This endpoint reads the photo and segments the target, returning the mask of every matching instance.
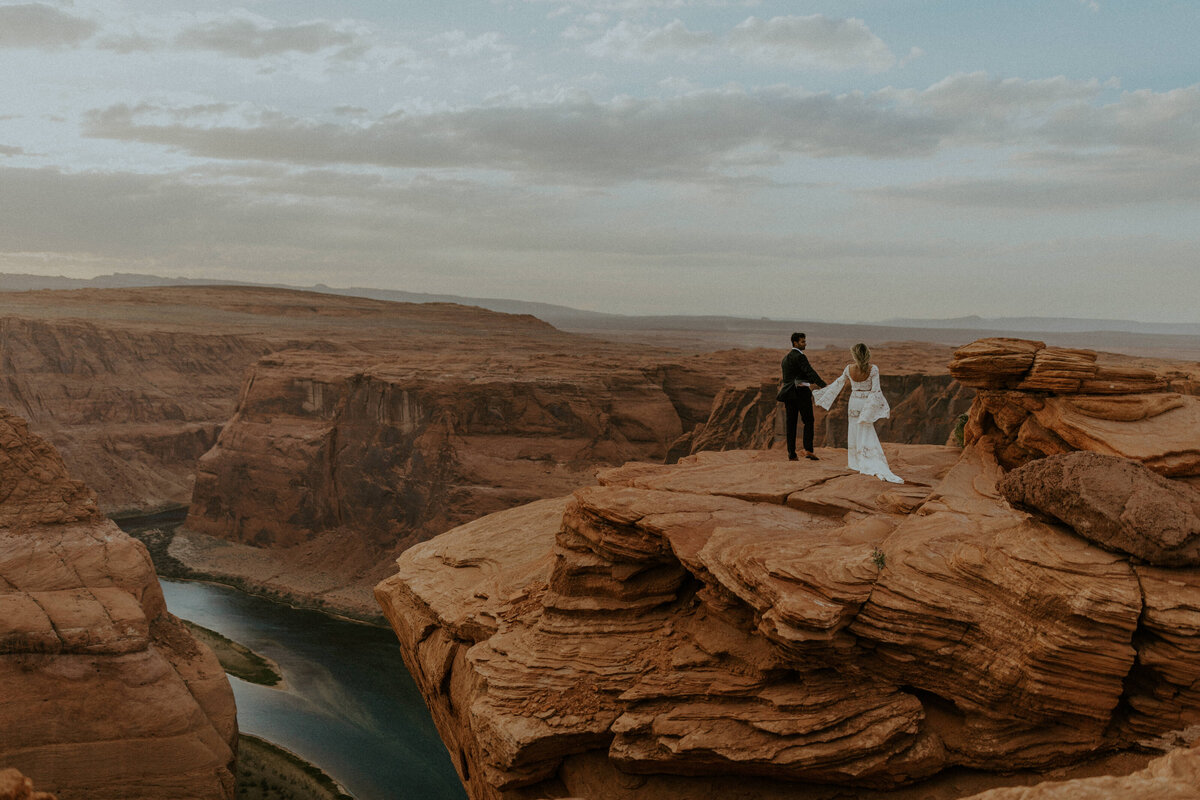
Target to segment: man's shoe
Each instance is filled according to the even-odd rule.
[[[806,451],[805,457],[810,460],[819,460],[819,457],[814,454],[816,453]]]
[[[791,461],[797,461],[798,459],[798,455],[793,453],[788,455],[788,460]]]

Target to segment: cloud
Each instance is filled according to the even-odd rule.
[[[399,179],[329,170],[295,170],[257,166],[251,169],[211,169],[159,175],[0,168],[0,206],[13,211],[0,217],[0,265],[40,259],[44,265],[73,264],[96,269],[129,269],[131,264],[162,274],[234,275],[242,279],[312,282],[353,265],[358,274],[421,274],[418,290],[462,277],[459,293],[567,297],[578,303],[596,302],[590,283],[616,301],[621,292],[610,276],[627,270],[651,305],[672,274],[705,272],[728,277],[731,263],[794,269],[798,251],[803,259],[929,257],[936,251],[922,245],[759,231],[719,196],[694,194],[687,209],[663,206],[661,196],[645,200],[633,210],[612,205],[591,191],[548,194],[514,186],[424,175]],[[562,268],[567,253],[575,271]]]
[[[44,4],[0,5],[0,48],[19,48],[58,49],[72,46],[89,39],[99,28],[96,23],[64,12]]]
[[[764,20],[751,16],[722,36],[691,30],[678,18],[661,27],[647,27],[624,19],[602,33],[584,48],[590,56],[627,60],[653,60],[661,56],[690,59],[730,56],[752,63],[802,68],[809,67],[831,70],[862,69],[872,72],[884,71],[895,65],[897,60],[885,43],[857,19],[834,19],[819,14],[807,17],[783,16]],[[565,39],[578,40],[589,37],[589,29],[572,25],[563,33]]]
[[[1065,147],[1119,147],[1165,155],[1187,154],[1200,158],[1200,84],[1163,92],[1140,90],[1122,93],[1118,101],[1103,106],[1075,105],[1058,110],[1045,125],[1045,133],[1052,142]]]
[[[95,47],[124,55],[169,50],[210,52],[239,59],[256,60],[292,55],[317,56],[344,61],[361,58],[374,48],[370,30],[364,24],[353,21],[312,20],[295,24],[281,24],[273,20],[243,11],[230,14],[209,17],[200,21],[191,16],[184,25],[178,18],[143,21],[143,25],[154,29],[152,33],[142,30],[106,31],[94,41]]]
[[[364,48],[361,32],[343,23],[319,20],[290,25],[282,25],[260,17],[246,15],[212,20],[184,29],[175,38],[175,45],[184,48],[213,51],[240,58],[253,59],[290,53],[312,54],[333,49],[353,53]]]
[[[93,274],[134,270],[159,274],[310,284],[341,274],[347,284],[541,300],[622,313],[684,313],[795,314],[785,294],[745,290],[748,270],[760,287],[788,285],[803,275],[808,306],[858,320],[894,316],[896,306],[925,309],[932,317],[946,285],[960,280],[967,260],[979,270],[965,288],[979,301],[1019,308],[1028,300],[1052,314],[1065,297],[1100,280],[1112,309],[1186,319],[1193,300],[1185,291],[1165,297],[1129,264],[1154,265],[1155,275],[1176,274],[1178,286],[1194,284],[1195,242],[1185,238],[1134,236],[1054,225],[1040,236],[1017,235],[1008,216],[998,220],[987,205],[976,216],[979,236],[911,237],[911,224],[940,231],[948,213],[939,207],[908,218],[903,228],[890,224],[877,202],[896,198],[858,195],[856,206],[836,210],[815,233],[796,225],[795,209],[820,218],[820,196],[788,194],[775,203],[740,203],[718,193],[686,189],[686,204],[669,187],[637,188],[614,199],[619,190],[543,192],[513,184],[422,174],[408,177],[341,169],[300,169],[268,164],[209,166],[160,175],[0,168],[0,256],[0,266],[10,271]],[[877,289],[859,297],[865,281]]]
[[[487,171],[546,185],[610,186],[652,182],[750,186],[782,179],[775,167],[802,159],[846,158],[915,161],[973,149],[992,153],[974,166],[959,166],[956,177],[877,190],[888,197],[971,206],[1096,207],[1171,199],[1194,203],[1200,160],[1200,86],[1166,92],[1132,91],[1104,104],[1105,83],[1057,78],[1028,81],[964,73],[920,90],[891,88],[871,93],[809,93],[787,87],[692,91],[679,96],[656,98],[617,97],[601,103],[582,93],[561,93],[553,99],[494,98],[485,105],[378,117],[336,115],[322,122],[248,105],[215,104],[179,107],[117,105],[88,112],[83,130],[87,136],[157,145],[198,158],[335,168],[362,166],[396,170]],[[976,169],[988,172],[986,180],[972,177]]]
[[[696,180],[714,178],[728,160],[740,161],[747,150],[825,156],[903,157],[931,153],[949,132],[944,123],[880,103],[867,96],[812,94],[782,88],[748,92],[743,90],[705,91],[668,99],[617,98],[604,104],[576,96],[556,103],[486,106],[418,115],[397,113],[368,124],[346,125],[314,122],[266,111],[244,112],[241,124],[200,122],[209,109],[117,105],[88,113],[84,131],[87,136],[159,144],[200,157],[312,164],[371,164],[384,167],[488,169],[519,173],[541,181],[578,180],[605,183],[647,179]]]
[[[585,51],[591,56],[632,60],[653,60],[660,56],[671,56],[684,59],[701,54],[715,44],[715,38],[711,34],[689,30],[682,21],[677,19],[664,26],[657,28],[647,28],[622,20],[586,47]]]
[[[864,68],[875,73],[891,68],[897,61],[884,42],[869,30],[861,19],[835,19],[821,15],[806,16],[782,16],[766,20],[750,17],[735,27],[727,36],[727,44],[731,52],[754,62],[819,67],[829,69]]]
[[[692,7],[723,8],[736,7],[755,7],[761,4],[761,0],[524,0],[528,3],[549,3],[559,7],[553,14],[560,15],[572,7],[579,7],[595,14],[605,12],[620,12],[635,13],[663,9],[678,9]]]
[[[925,106],[943,112],[959,115],[970,114],[991,120],[1008,117],[1014,114],[1035,114],[1055,106],[1069,103],[1076,104],[1093,100],[1105,86],[1095,79],[1083,81],[1072,80],[1062,76],[1031,80],[995,77],[984,72],[952,74],[921,92],[919,101]]]
[[[151,52],[160,48],[160,43],[154,39],[137,33],[128,34],[112,34],[106,35],[97,40],[95,44],[98,48],[124,55],[143,52]]]
[[[0,156],[4,156],[7,157],[25,154],[25,150],[21,147],[15,146],[0,145]]]
[[[1200,202],[1200,85],[1160,93],[1147,90],[1122,93],[1113,103],[1095,103],[1105,85],[1095,81],[1073,81],[1060,77],[1034,81],[999,80],[980,74],[953,76],[907,99],[915,105],[928,110],[939,119],[955,121],[956,134],[946,142],[950,145],[1016,148],[1004,171],[985,177],[944,178],[875,190],[875,194],[958,207],[1073,210],[1114,208],[1148,204]]]
[[[1026,212],[1098,210],[1168,203],[1200,204],[1200,164],[1195,162],[1141,163],[1138,169],[1129,169],[1128,165],[1114,164],[1108,159],[1099,159],[1068,169],[1061,168],[1051,171],[1021,171],[1001,177],[941,179],[885,188],[865,193],[873,196],[920,201],[955,208],[1013,209]]]
[[[441,56],[453,59],[492,57],[506,63],[510,62],[517,48],[505,42],[503,36],[498,32],[487,32],[473,37],[460,30],[454,30],[437,35],[428,40]]]

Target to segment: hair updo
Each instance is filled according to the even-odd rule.
[[[869,373],[871,358],[870,350],[865,343],[859,343],[852,346],[851,353],[858,368],[864,375]]]

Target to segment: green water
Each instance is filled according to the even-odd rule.
[[[239,730],[274,742],[321,768],[359,800],[464,800],[466,796],[422,699],[402,661],[398,644],[390,631],[339,620],[317,612],[300,610],[224,587],[204,583],[161,580],[169,609],[175,615],[216,631],[275,661],[283,672],[286,690],[268,688],[230,677],[237,703]]]

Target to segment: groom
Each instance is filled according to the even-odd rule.
[[[799,331],[791,335],[792,348],[782,360],[782,384],[776,400],[785,403],[786,419],[786,443],[789,460],[798,460],[796,448],[797,416],[803,421],[803,442],[806,459],[819,460],[813,451],[814,427],[814,412],[811,385],[827,386],[810,364],[803,352],[806,346],[806,335]]]

